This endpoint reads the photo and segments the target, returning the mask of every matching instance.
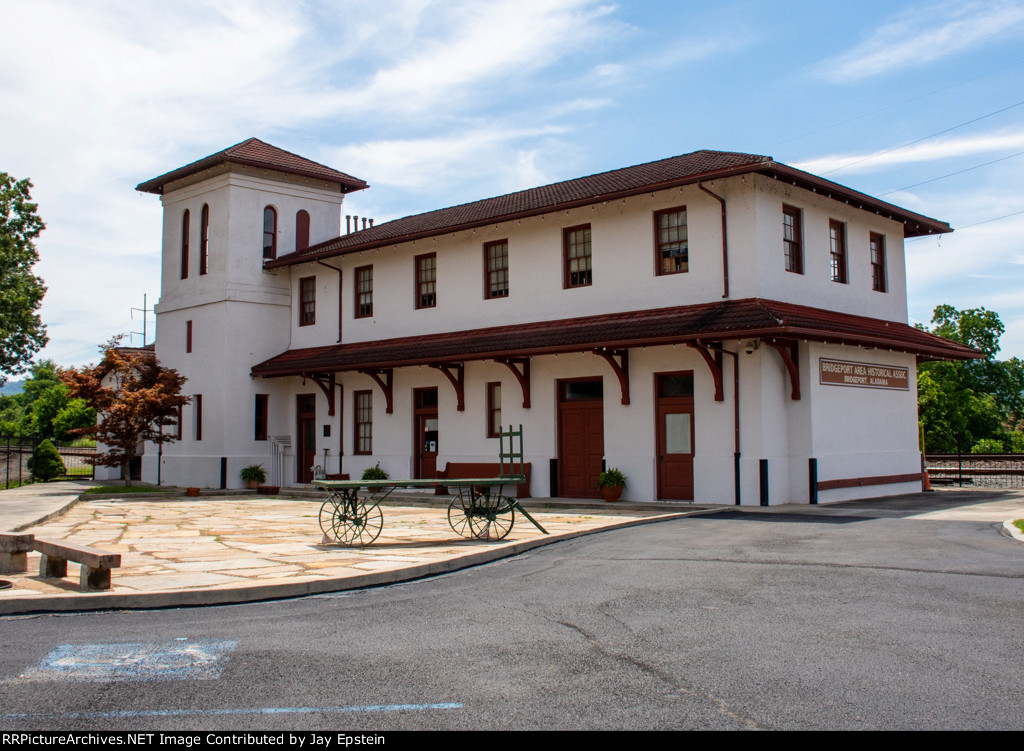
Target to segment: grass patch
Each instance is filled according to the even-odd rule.
[[[1014,525],[1022,532],[1024,532],[1024,519],[1020,519],[1013,522]]]
[[[93,468],[88,466],[84,467],[68,467],[64,476],[67,477],[81,477],[92,478],[93,474]]]
[[[133,493],[173,492],[180,489],[174,488],[147,486],[128,486],[119,485],[115,486],[100,486],[88,489],[84,492],[87,494],[111,494],[118,493],[122,494]]]

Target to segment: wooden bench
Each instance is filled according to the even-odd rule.
[[[480,462],[476,463],[464,462],[448,462],[443,470],[437,472],[438,480],[449,479],[469,479],[483,477],[498,477],[501,473],[500,463],[496,462]],[[531,463],[527,462],[522,464],[522,473],[526,478],[526,483],[516,484],[516,498],[530,498]]]
[[[70,544],[65,541],[35,538],[33,548],[42,554],[40,562],[39,577],[44,578],[64,578],[67,574],[67,562],[71,560],[81,565],[79,588],[82,592],[111,589],[111,569],[121,566],[121,554],[111,553],[95,548]]]
[[[8,574],[27,573],[27,553],[33,549],[34,534],[0,533],[0,573]]]

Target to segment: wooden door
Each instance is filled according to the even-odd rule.
[[[658,461],[658,498],[668,500],[694,500],[693,465],[695,431],[694,426],[694,406],[692,386],[692,372],[661,374],[657,376],[656,422]]]
[[[437,477],[437,457],[439,450],[439,424],[436,387],[429,389],[418,389],[414,391],[414,426],[415,478],[430,479]]]
[[[313,467],[317,462],[316,449],[316,431],[315,394],[306,394],[297,396],[297,439],[296,444],[297,482],[302,483],[309,483],[313,481]]]
[[[558,428],[558,494],[564,497],[601,497],[596,485],[601,470],[604,453],[603,436],[603,388],[601,379],[592,379],[583,381],[564,381],[559,383]]]

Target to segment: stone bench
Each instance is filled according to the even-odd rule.
[[[39,572],[40,578],[64,578],[67,574],[67,562],[71,560],[81,565],[79,588],[82,592],[111,589],[111,569],[121,566],[121,554],[111,553],[95,548],[71,544],[65,541],[35,538],[33,548],[42,554]]]
[[[33,549],[34,534],[0,533],[0,574],[15,574],[27,572],[27,553]]]

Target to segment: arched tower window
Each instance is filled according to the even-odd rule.
[[[309,245],[310,215],[304,210],[299,210],[296,215],[296,251],[305,250]]]
[[[208,204],[204,204],[201,212],[200,253],[199,274],[204,275],[208,273],[209,246],[209,208]]]
[[[276,210],[271,206],[267,206],[264,210],[263,259],[272,259],[276,258],[277,218]]]
[[[181,255],[181,268],[180,279],[187,279],[188,275],[189,257],[190,212],[187,208],[183,213],[182,224]]]

